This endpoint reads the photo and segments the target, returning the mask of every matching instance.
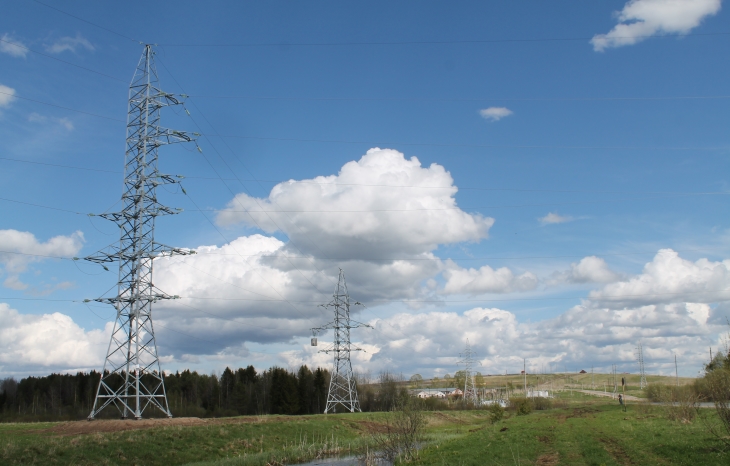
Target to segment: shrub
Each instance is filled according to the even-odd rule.
[[[489,412],[489,416],[491,423],[495,423],[501,421],[504,416],[504,408],[498,403],[494,403],[489,406],[488,410]]]
[[[531,413],[533,409],[532,403],[529,399],[522,397],[510,398],[510,409],[516,411],[517,415],[527,415]]]
[[[547,410],[553,408],[553,404],[552,399],[540,397],[530,399],[535,410]]]

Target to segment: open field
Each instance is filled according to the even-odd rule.
[[[291,464],[320,456],[356,454],[371,445],[369,434],[383,429],[388,413],[360,413],[350,414],[302,416],[249,416],[214,419],[181,418],[168,420],[0,424],[0,464],[99,464],[152,465],[197,463],[263,465],[270,463]],[[626,414],[613,401],[575,392],[560,394],[556,404],[561,407],[520,416],[508,411],[506,419],[492,425],[487,411],[444,411],[427,413],[426,443],[416,464],[427,465],[539,464],[615,465],[632,464],[692,464],[725,465],[730,462],[730,454],[721,453],[721,443],[707,433],[701,421],[679,422],[666,419],[664,407],[630,403]],[[703,410],[709,415],[714,415],[713,410]]]

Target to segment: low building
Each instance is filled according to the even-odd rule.
[[[441,390],[437,389],[426,388],[422,389],[410,390],[411,395],[420,398],[445,398],[446,396]]]
[[[440,388],[442,389],[438,389],[447,396],[459,396],[463,395],[463,391],[458,388]]]
[[[528,390],[526,397],[529,398],[550,398],[549,392],[546,390]]]

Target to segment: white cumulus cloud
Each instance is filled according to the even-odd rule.
[[[0,262],[7,277],[4,282],[5,286],[14,289],[26,289],[27,285],[20,281],[19,275],[27,270],[29,264],[49,259],[43,256],[56,256],[67,257],[76,255],[82,248],[84,241],[83,233],[79,230],[68,236],[56,236],[45,242],[40,242],[32,233],[11,230],[0,230]]]
[[[565,223],[573,220],[572,216],[563,216],[556,213],[551,212],[545,216],[538,219],[539,222],[544,225],[551,224]]]
[[[9,33],[4,33],[0,39],[0,53],[5,53],[14,57],[18,57],[23,58],[27,55],[28,51],[24,44],[18,39],[13,37]]]
[[[462,211],[457,205],[455,197],[457,189],[449,172],[436,163],[424,168],[416,157],[407,158],[396,150],[373,148],[359,160],[346,163],[337,175],[320,176],[310,180],[290,181],[276,185],[266,199],[254,198],[242,193],[237,195],[217,217],[218,222],[224,225],[242,223],[268,232],[283,231],[300,250],[315,255],[348,259],[375,259],[409,257],[434,250],[438,245],[485,239],[495,219]]]
[[[0,84],[0,108],[7,107],[15,100],[15,89],[9,87],[4,85]]]
[[[482,117],[488,120],[494,121],[498,121],[503,118],[511,115],[514,113],[506,107],[488,107],[490,108],[483,109],[479,112]]]
[[[538,277],[529,271],[516,276],[509,268],[503,267],[496,270],[487,265],[483,266],[478,269],[471,268],[465,269],[458,267],[450,261],[450,266],[443,273],[446,283],[442,293],[451,294],[462,294],[506,293],[532,290],[536,288],[539,282]]]
[[[553,274],[551,281],[550,279],[551,284],[566,283],[608,283],[615,282],[623,278],[623,275],[614,271],[609,268],[604,259],[594,256],[588,256],[583,258],[577,263],[572,263],[569,270],[562,272]]]
[[[650,303],[692,302],[701,303],[712,303],[730,299],[730,260],[715,262],[703,258],[694,262],[681,258],[678,253],[671,249],[661,249],[652,261],[646,264],[642,273],[625,281],[610,284],[601,289],[590,293],[589,298],[594,301],[602,303],[610,302],[614,305],[621,305],[633,306]]]
[[[94,46],[85,38],[78,34],[74,37],[62,37],[56,40],[53,44],[46,46],[46,51],[57,54],[66,51],[76,52],[78,48],[82,47],[87,50],[91,51],[95,50]]]
[[[0,303],[0,372],[7,374],[17,373],[21,375],[36,371],[46,372],[73,369],[86,370],[93,369],[100,370],[111,331],[111,324],[107,324],[104,330],[99,329],[87,331],[77,325],[68,315],[57,313],[37,315],[21,314],[4,303]]]
[[[591,43],[596,51],[603,51],[608,48],[632,45],[656,34],[686,34],[698,26],[707,17],[717,14],[721,7],[721,0],[630,0],[617,15],[618,23],[609,33],[596,35],[592,38]]]

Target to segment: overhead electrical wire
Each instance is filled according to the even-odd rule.
[[[0,38],[0,42],[8,44],[45,57],[74,67],[106,77],[121,82],[128,83],[128,81],[123,80],[114,76],[85,67],[81,66],[65,60],[31,49],[21,44],[4,39]]]
[[[359,101],[363,102],[374,101],[419,102],[479,102],[492,101],[544,101],[548,102],[565,101],[658,101],[681,100],[719,100],[730,99],[730,95],[700,96],[668,96],[646,97],[552,97],[542,98],[538,97],[528,98],[498,97],[494,96],[475,98],[436,98],[414,97],[305,97],[283,96],[258,96],[236,95],[214,95],[194,94],[188,96],[192,98],[232,99],[286,101]]]
[[[730,292],[730,288],[715,290],[707,290],[688,292],[674,292],[652,293],[630,294],[610,296],[567,297],[557,297],[553,296],[541,297],[509,298],[452,299],[441,300],[435,299],[390,299],[386,298],[366,300],[365,303],[429,303],[440,304],[474,302],[504,302],[527,301],[554,300],[569,300],[584,299],[596,301],[620,301],[627,298],[690,295],[724,293]],[[181,299],[189,299],[207,301],[250,301],[283,302],[287,300],[282,299],[275,299],[269,300],[249,298],[230,298],[212,297],[180,296]],[[15,297],[0,297],[0,300],[18,300],[41,301],[67,302],[82,303],[85,299],[61,299],[39,298]],[[289,302],[308,303],[318,303],[321,301],[315,300],[288,300]]]
[[[164,43],[156,44],[162,47],[201,47],[208,48],[221,47],[225,48],[238,47],[279,47],[284,46],[288,47],[351,46],[411,45],[467,45],[490,44],[521,43],[552,43],[589,41],[594,37],[567,37],[563,38],[524,38],[502,39],[475,39],[453,40],[423,40],[379,41],[353,41],[331,42],[271,42],[227,43],[194,43],[182,44]],[[730,32],[710,32],[708,33],[692,33],[682,34],[682,37],[699,37],[730,36]],[[646,39],[653,38],[657,39],[674,37],[670,35],[653,35],[617,36],[611,36],[615,39],[633,39],[642,38]]]
[[[711,195],[730,194],[730,191],[700,191],[696,192],[686,191],[649,191],[603,190],[559,189],[512,188],[494,187],[480,187],[458,186],[453,185],[443,186],[402,185],[384,184],[329,182],[320,182],[313,180],[295,180],[299,184],[309,184],[323,186],[344,186],[400,188],[419,189],[457,189],[461,191],[467,190],[497,192],[505,191],[510,192],[570,193],[617,194],[645,194],[696,195]],[[4,157],[0,157],[0,160],[70,169],[100,172],[120,175],[124,173],[120,171],[57,164]],[[270,183],[277,184],[286,183],[290,180],[268,180],[256,179],[222,178],[226,181],[250,181],[262,183]],[[210,180],[221,181],[220,177],[185,176],[185,180]]]

